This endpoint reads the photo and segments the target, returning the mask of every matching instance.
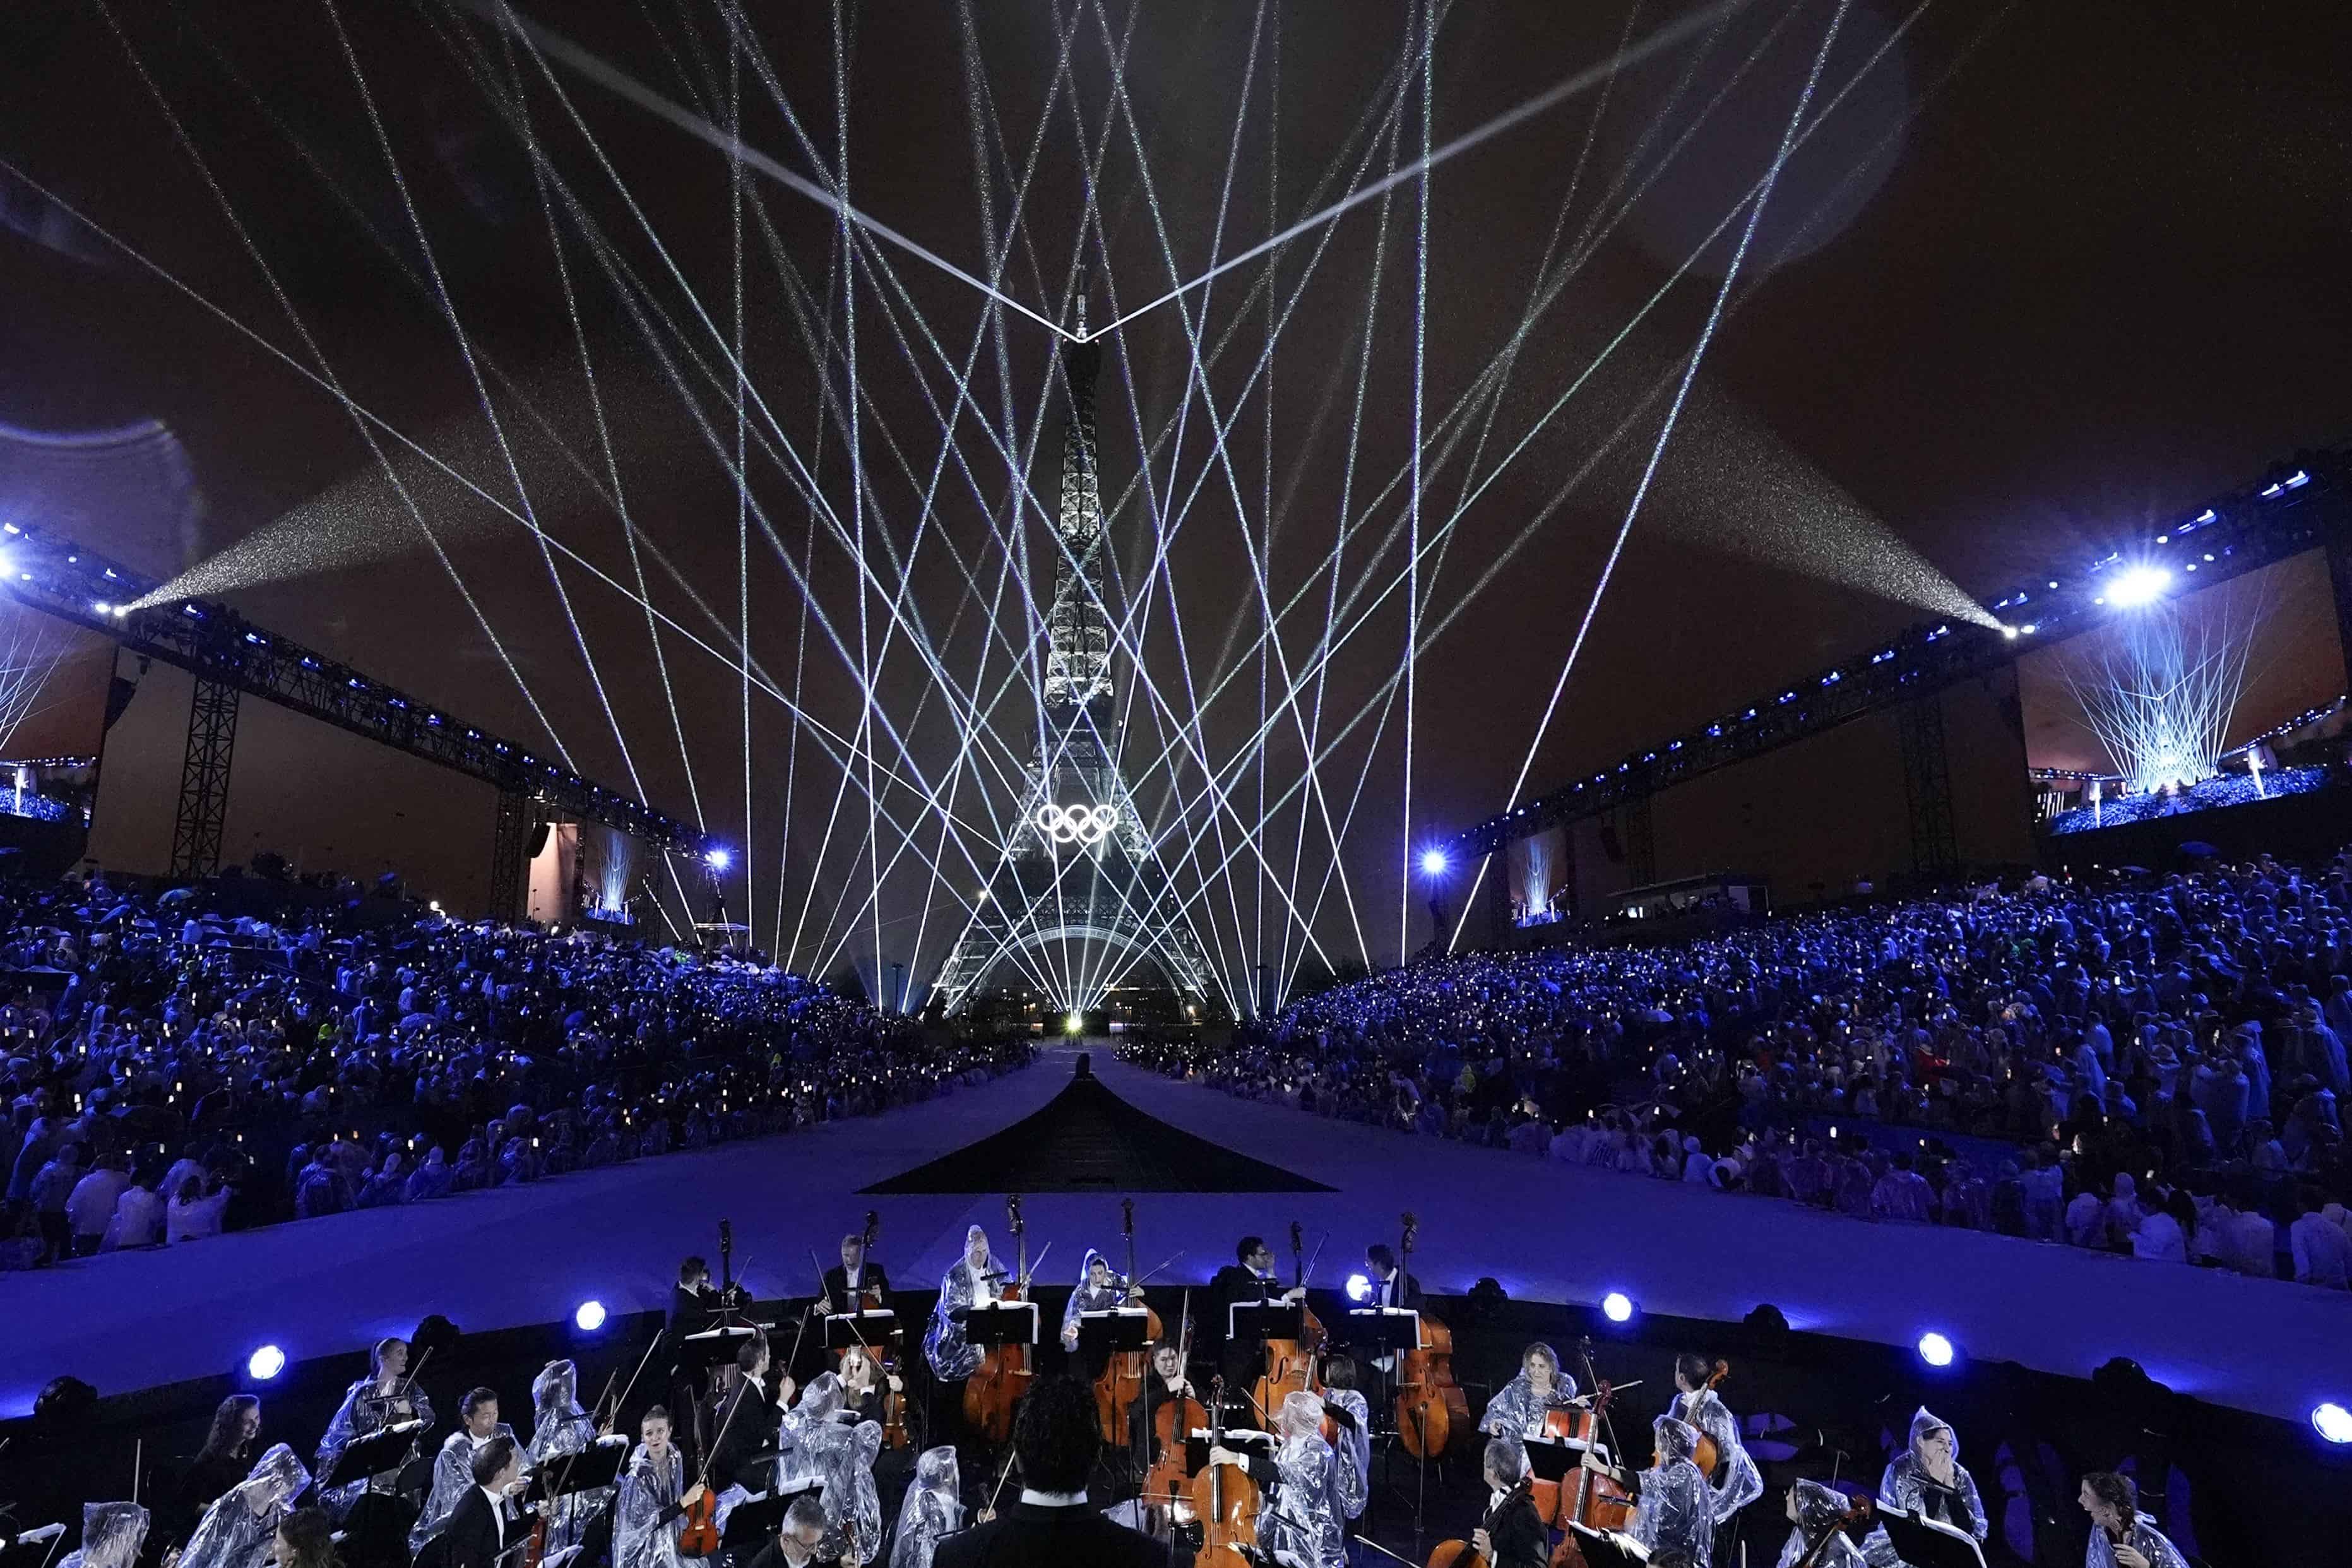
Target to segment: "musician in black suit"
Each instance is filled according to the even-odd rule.
[[[457,1501],[440,1537],[445,1568],[507,1568],[499,1560],[508,1550],[522,1542],[529,1533],[530,1522],[514,1514],[510,1500],[521,1488],[521,1450],[510,1436],[490,1438],[472,1458],[471,1469],[475,1483]]]
[[[1526,1470],[1524,1449],[1517,1441],[1506,1436],[1489,1439],[1484,1454],[1484,1473],[1490,1495],[1481,1524],[1473,1533],[1470,1544],[1496,1568],[1545,1568],[1549,1552],[1549,1536],[1528,1488],[1521,1485]]]
[[[1367,1275],[1373,1289],[1364,1307],[1389,1307],[1405,1309],[1418,1312],[1423,1310],[1423,1294],[1418,1279],[1401,1269],[1395,1251],[1385,1243],[1376,1243],[1367,1247],[1365,1258]]]
[[[1204,1348],[1231,1389],[1248,1390],[1264,1370],[1263,1346],[1254,1342],[1231,1342],[1227,1337],[1232,1305],[1303,1300],[1303,1289],[1285,1289],[1274,1276],[1275,1254],[1261,1237],[1246,1236],[1236,1244],[1236,1264],[1221,1268],[1210,1282],[1208,1311],[1199,1323]]]
[[[866,1258],[863,1235],[853,1233],[844,1237],[840,1247],[841,1265],[822,1271],[824,1295],[817,1305],[820,1313],[827,1315],[856,1310],[872,1304],[859,1300],[866,1292],[878,1292],[881,1301],[887,1306],[891,1286],[883,1266]]]
[[[1019,1501],[1001,1516],[939,1541],[933,1568],[1158,1568],[1171,1563],[1170,1547],[1108,1519],[1088,1500],[1086,1489],[1099,1449],[1098,1421],[1091,1386],[1075,1377],[1057,1375],[1037,1378],[1017,1410],[1013,1438],[1024,1486]],[[1192,1555],[1180,1546],[1171,1559],[1175,1564],[1190,1564]]]
[[[709,1468],[709,1484],[719,1492],[739,1485],[747,1493],[762,1496],[773,1488],[773,1462],[779,1446],[780,1411],[769,1399],[763,1382],[769,1371],[769,1348],[764,1337],[756,1334],[737,1352],[737,1385],[719,1413]],[[793,1386],[789,1377],[780,1384],[780,1398],[788,1402]]]

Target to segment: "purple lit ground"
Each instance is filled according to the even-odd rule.
[[[1871,1226],[1782,1204],[1601,1173],[1309,1117],[1129,1070],[1097,1048],[1097,1073],[1115,1092],[1169,1123],[1330,1185],[1332,1193],[1140,1194],[1136,1208],[1140,1266],[1184,1252],[1164,1280],[1203,1282],[1244,1232],[1280,1237],[1295,1217],[1323,1247],[1312,1283],[1336,1287],[1410,1207],[1423,1221],[1414,1269],[1431,1289],[1454,1293],[1491,1274],[1516,1298],[1583,1303],[1621,1289],[1649,1311],[1733,1321],[1769,1300],[1799,1329],[1904,1346],[1936,1328],[1970,1354],[2078,1376],[2121,1352],[2182,1393],[2300,1422],[2315,1402],[2347,1391],[2320,1386],[2352,1327],[2352,1296],[1965,1231]],[[934,1194],[866,1199],[857,1189],[969,1143],[1040,1108],[1068,1083],[1071,1051],[1057,1047],[1032,1069],[933,1104],[800,1133],[406,1208],[369,1211],[9,1278],[11,1338],[0,1386],[0,1415],[24,1414],[42,1380],[70,1370],[110,1394],[226,1371],[266,1342],[299,1359],[350,1349],[439,1310],[470,1331],[558,1320],[592,1297],[614,1312],[662,1308],[680,1255],[715,1251],[715,1221],[732,1217],[739,1268],[762,1296],[811,1293],[813,1267],[871,1206],[882,1212],[881,1257],[899,1281],[926,1289],[950,1263],[973,1221],[1003,1238],[1002,1197]],[[1032,1255],[1051,1243],[1039,1278],[1064,1284],[1087,1247],[1118,1241],[1118,1194],[1025,1197]]]

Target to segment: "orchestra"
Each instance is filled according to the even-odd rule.
[[[1418,1506],[1394,1486],[1393,1466],[1423,1459],[1402,1430],[1417,1398],[1432,1399],[1452,1342],[1408,1266],[1415,1232],[1407,1215],[1402,1247],[1372,1242],[1339,1333],[1327,1336],[1304,1304],[1311,1270],[1297,1226],[1287,1282],[1261,1236],[1244,1236],[1205,1289],[1171,1287],[1145,1340],[1128,1212],[1128,1273],[1099,1250],[1084,1251],[1075,1283],[1054,1322],[1029,1342],[997,1323],[982,1334],[972,1319],[1025,1300],[1034,1274],[1017,1196],[1007,1204],[1017,1261],[1008,1268],[982,1226],[941,1279],[917,1361],[896,1365],[889,1274],[874,1253],[877,1216],[845,1237],[794,1321],[790,1303],[760,1304],[731,1276],[717,1285],[700,1257],[682,1264],[662,1333],[638,1371],[666,1349],[671,1389],[634,1407],[634,1439],[614,1436],[637,1380],[584,1409],[577,1367],[550,1361],[535,1377],[526,1436],[503,1419],[494,1390],[475,1386],[458,1401],[455,1430],[437,1434],[409,1344],[387,1338],[372,1346],[368,1373],[349,1386],[309,1471],[284,1443],[240,1479],[218,1468],[174,1568],[266,1568],[275,1542],[308,1538],[349,1516],[335,1540],[352,1568],[772,1568],[773,1562],[921,1568],[971,1557],[959,1542],[974,1532],[1052,1519],[1074,1499],[1170,1557],[1212,1564],[1333,1568],[1381,1552],[1368,1532],[1378,1506]],[[1685,1352],[1650,1427],[1651,1463],[1639,1470],[1619,1445],[1609,1408],[1638,1383],[1612,1384],[1578,1346],[1581,1381],[1549,1342],[1520,1348],[1516,1373],[1477,1411],[1485,1490],[1430,1565],[1579,1566],[1604,1536],[1656,1561],[1724,1563],[1727,1541],[1765,1485],[1721,1391],[1730,1369]],[[1897,1519],[1930,1525],[1960,1542],[1985,1542],[1991,1523],[1950,1424],[1920,1407],[1872,1498],[1793,1479],[1774,1501],[1789,1526],[1781,1568],[1901,1564]],[[1097,1408],[1084,1488],[1040,1489],[1024,1479],[999,1512],[1016,1469],[1022,1409],[1050,1383],[1057,1410],[1082,1388]],[[2098,1568],[2167,1565],[2179,1561],[2124,1478],[2096,1474],[2083,1483]],[[360,1439],[414,1429],[415,1464],[339,1481],[303,1510],[339,1457]],[[703,1412],[698,1450],[668,1393],[679,1389]],[[594,1484],[572,1484],[571,1468],[610,1446]],[[383,1521],[353,1505],[405,1506],[384,1551]],[[985,1384],[1007,1419],[993,1427],[971,1396]],[[250,1400],[229,1414],[248,1442]],[[803,1353],[824,1369],[797,1383]]]

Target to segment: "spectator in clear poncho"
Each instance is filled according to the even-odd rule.
[[[150,1510],[132,1501],[88,1502],[84,1505],[81,1545],[62,1559],[58,1568],[134,1568],[150,1525]]]
[[[260,1568],[268,1561],[278,1527],[295,1499],[310,1485],[311,1477],[288,1445],[278,1444],[265,1452],[246,1480],[217,1500],[206,1511],[183,1552],[177,1568]]]

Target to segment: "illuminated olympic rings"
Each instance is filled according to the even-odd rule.
[[[1035,808],[1033,819],[1039,833],[1053,843],[1091,846],[1102,840],[1118,823],[1118,808],[1105,805],[1087,805],[1076,804],[1060,805],[1044,802]]]

